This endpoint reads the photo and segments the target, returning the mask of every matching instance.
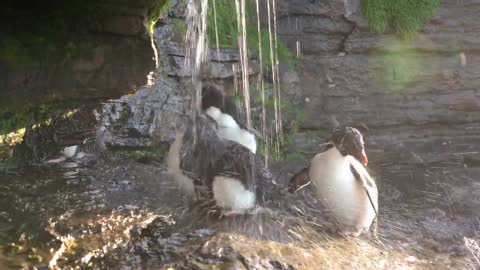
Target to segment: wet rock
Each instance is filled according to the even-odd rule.
[[[166,18],[162,18],[155,30],[154,34],[158,51],[160,67],[154,75],[156,77],[153,85],[138,89],[134,95],[127,95],[104,105],[100,125],[97,131],[97,140],[104,149],[148,147],[156,145],[168,144],[173,140],[175,133],[175,125],[177,121],[185,112],[189,93],[185,89],[191,89],[191,70],[185,66],[185,52],[182,48],[181,42],[176,40],[173,35],[176,30],[173,20],[183,20],[181,11],[186,7],[180,1],[174,3],[173,8]],[[238,50],[222,49],[219,54],[213,49],[209,52],[210,61],[203,66],[201,76],[204,81],[215,88],[224,89],[228,93],[233,94],[233,80],[235,74],[232,69],[233,65],[238,64],[240,59]],[[253,59],[249,64],[251,76],[257,74],[259,70],[259,62]],[[293,73],[289,81],[296,81]]]
[[[291,265],[277,261],[278,260],[272,260],[271,262],[270,260],[270,265],[272,265],[272,270],[294,270],[295,268]]]
[[[464,257],[468,255],[468,252],[465,246],[463,245],[451,245],[453,246],[449,246],[447,251],[450,255],[451,256],[460,257]]]
[[[91,2],[68,4],[57,2],[51,4],[48,8],[41,5],[29,5],[28,9],[6,2],[2,9],[2,25],[12,22],[16,31],[10,31],[9,27],[2,28],[5,42],[1,44],[3,48],[16,47],[19,52],[1,60],[0,75],[3,97],[0,101],[2,112],[23,113],[35,106],[55,104],[73,109],[92,102],[117,97],[127,93],[133,88],[140,87],[146,83],[148,73],[154,69],[154,54],[149,37],[148,29],[143,22],[148,20],[147,14],[152,5],[162,3],[161,1],[126,1]],[[38,42],[28,42],[32,38],[17,34],[27,30],[42,36]],[[38,20],[38,14],[42,14],[47,20]],[[59,24],[53,27],[50,21],[55,21]]]
[[[133,184],[131,181],[127,180],[121,180],[113,179],[109,185],[110,186],[109,189],[111,191],[124,190],[128,190],[133,188]]]
[[[237,257],[236,253],[231,246],[225,246],[214,241],[206,241],[202,246],[199,251],[199,253],[201,256],[202,260],[210,261],[211,264],[214,261],[231,262],[235,261]]]
[[[159,79],[154,87],[140,89],[135,95],[129,96],[124,96],[119,99],[104,106],[100,127],[97,131],[97,142],[104,147],[145,147],[154,145],[154,143],[170,142],[175,137],[175,124],[178,118],[183,114],[186,107],[186,100],[180,96],[178,85],[174,80],[168,79]]]
[[[85,151],[94,152],[93,141],[94,140],[97,126],[97,120],[94,113],[96,106],[85,106],[76,110],[54,115],[52,117],[49,125],[39,125],[34,128],[27,128],[22,142],[19,146],[15,148],[14,158],[22,163],[38,163],[51,161],[51,163],[57,163],[65,161],[66,158],[74,158],[80,148]],[[85,157],[77,159],[86,161]]]
[[[111,33],[115,34],[126,35],[135,35],[144,31],[145,27],[143,23],[143,18],[139,16],[132,16],[118,15],[116,16],[112,16],[105,19],[104,25],[104,30]]]
[[[477,155],[480,136],[478,125],[480,121],[480,101],[477,91],[471,89],[479,89],[476,65],[480,58],[473,45],[478,38],[474,33],[480,23],[472,19],[472,7],[478,7],[477,1],[468,0],[459,5],[448,3],[441,3],[436,16],[424,27],[413,41],[407,44],[400,41],[391,34],[372,34],[361,17],[360,1],[308,1],[284,0],[277,3],[279,15],[278,21],[279,37],[285,41],[292,50],[296,50],[298,41],[303,56],[300,60],[299,79],[299,89],[304,100],[305,116],[299,128],[310,130],[329,130],[334,125],[330,119],[333,115],[340,124],[364,124],[371,128],[366,147],[380,149],[389,148],[403,142],[405,148],[411,149],[423,159],[422,163],[463,162],[469,166],[477,166]],[[458,150],[463,161],[446,152],[444,148],[430,143],[438,139],[451,140],[453,148],[461,148],[470,145],[470,149]],[[459,48],[451,45],[445,40],[457,40],[463,45]],[[391,55],[399,55],[397,59]]]

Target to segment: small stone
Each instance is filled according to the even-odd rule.
[[[76,154],[78,149],[78,145],[72,145],[74,146],[69,146],[64,148],[63,153],[66,158],[73,158]]]
[[[448,252],[450,256],[461,257],[467,256],[468,253],[465,247],[466,246],[453,245],[455,246],[452,246],[448,247]]]

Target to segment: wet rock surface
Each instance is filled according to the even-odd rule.
[[[22,174],[23,182],[14,181],[16,176],[2,186],[1,231],[1,260],[8,270],[31,266],[41,267],[54,266],[64,269],[137,269],[141,268],[208,269],[215,267],[224,269],[310,269],[318,267],[367,269],[376,268],[401,269],[476,269],[480,228],[478,192],[480,188],[471,176],[478,173],[477,168],[428,167],[415,175],[413,166],[403,166],[400,170],[386,169],[373,158],[371,170],[376,176],[380,192],[380,217],[377,229],[379,240],[375,240],[372,232],[357,239],[340,237],[335,234],[333,224],[309,187],[294,195],[284,195],[268,211],[254,216],[221,218],[209,213],[203,201],[192,202],[185,200],[170,178],[166,174],[162,163],[142,163],[117,154],[96,161],[95,166],[80,166],[73,162],[60,163],[35,173]],[[303,166],[303,161],[273,163],[272,169],[280,186],[284,186],[294,172]],[[411,181],[412,172],[417,179],[421,173],[426,182]],[[34,197],[27,194],[41,194]]]
[[[100,127],[97,132],[98,143],[104,147],[125,147],[138,148],[151,146],[173,140],[175,133],[175,124],[178,118],[184,114],[187,100],[178,91],[178,84],[175,80],[164,79],[158,81],[154,87],[144,88],[138,91],[133,96],[126,96],[107,104],[103,108],[103,112]]]
[[[474,44],[478,44],[478,37],[475,33],[480,23],[470,15],[480,8],[480,3],[475,0],[441,3],[434,18],[426,24],[411,43],[405,43],[395,37],[393,33],[379,35],[371,33],[361,16],[360,1],[306,1],[284,0],[278,2],[279,20],[279,35],[294,51],[299,45],[302,55],[299,65],[299,80],[305,108],[305,118],[299,128],[306,130],[329,130],[333,127],[332,117],[341,124],[367,125],[370,129],[369,143],[384,149],[404,147],[422,156],[425,162],[436,162],[441,147],[422,147],[437,140],[452,140],[453,147],[477,146],[480,135],[478,128],[480,112],[479,78],[477,64],[479,58]],[[479,152],[477,148],[466,152]],[[429,157],[431,150],[435,153]]]
[[[0,48],[2,52],[0,59],[0,77],[2,98],[0,102],[2,113],[22,111],[44,103],[69,103],[69,108],[76,108],[92,101],[118,97],[145,84],[147,74],[155,68],[153,59],[154,52],[149,39],[148,29],[145,25],[148,11],[155,4],[161,4],[161,1],[113,1],[64,3],[60,1],[52,2],[48,7],[31,1],[21,3],[9,2],[3,3],[1,15],[3,39]]]
[[[428,55],[442,65],[422,70],[426,78],[441,78],[432,85],[430,80],[420,81],[403,91],[386,91],[378,85],[372,85],[374,73],[365,72],[364,63],[370,63],[377,71],[383,68],[381,56],[369,50],[380,37],[362,32],[362,21],[357,21],[354,1],[329,1],[280,1],[280,25],[291,24],[280,36],[291,43],[297,38],[293,22],[296,15],[304,33],[297,34],[309,42],[299,75],[283,70],[282,80],[302,90],[302,97],[292,90],[296,101],[308,99],[302,133],[297,134],[289,150],[291,159],[271,165],[280,187],[284,187],[293,173],[306,166],[330,130],[332,115],[341,123],[364,124],[370,128],[366,133],[367,153],[370,159],[370,169],[379,186],[380,217],[377,230],[378,241],[371,234],[357,239],[339,237],[335,234],[333,224],[309,187],[294,195],[283,195],[269,211],[250,217],[219,218],[209,213],[203,202],[186,201],[165,172],[162,151],[152,154],[155,144],[167,144],[172,138],[175,120],[184,110],[189,71],[179,68],[184,56],[170,32],[173,25],[168,23],[156,30],[160,59],[169,65],[154,76],[155,84],[104,105],[97,136],[99,144],[109,150],[128,149],[133,152],[107,151],[100,155],[81,141],[62,134],[62,146],[77,144],[87,154],[81,158],[66,159],[37,169],[0,176],[0,265],[8,269],[36,268],[90,269],[293,269],[479,269],[480,209],[478,176],[480,172],[478,110],[475,74],[472,69],[458,69],[457,54]],[[239,57],[234,53],[225,50],[208,71],[209,82],[220,87],[229,86],[232,74],[227,67]],[[442,3],[441,14],[460,11],[448,3]],[[352,25],[342,14],[358,24],[358,31],[350,33]],[[452,15],[445,20],[454,29],[458,29]],[[57,158],[60,148],[42,159]],[[436,26],[427,26],[426,35],[433,35]],[[353,37],[366,40],[356,42],[356,48],[349,41]],[[88,137],[97,123],[86,126]],[[137,155],[137,149],[150,151],[148,155]],[[89,69],[89,64],[76,66],[81,70]],[[181,12],[173,11],[171,16],[182,17]],[[121,22],[112,22],[113,32]],[[476,23],[461,17],[467,23]]]

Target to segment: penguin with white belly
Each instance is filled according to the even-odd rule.
[[[237,122],[244,116],[243,111],[235,105],[233,101],[221,91],[212,87],[202,87],[201,114],[205,113],[214,121],[204,121],[206,117],[199,117],[204,129],[196,130],[196,134],[203,140],[203,146],[205,146],[205,140],[211,140],[210,146],[215,146],[214,142],[218,140],[217,136],[238,142],[246,147],[255,154],[256,148],[256,144],[255,137],[247,131],[241,128]],[[169,175],[173,177],[178,187],[189,197],[195,197],[195,187],[200,185],[193,183],[198,180],[192,179],[184,174],[180,167],[181,160],[180,151],[184,143],[187,129],[187,120],[191,125],[194,121],[183,118],[177,121],[175,141],[171,144],[166,161]],[[193,139],[193,134],[189,133],[186,140]],[[193,109],[191,101],[187,108]],[[210,149],[205,149],[205,151],[210,151]],[[191,128],[188,132],[192,132]]]
[[[217,131],[218,136],[222,139],[234,141],[249,149],[252,153],[256,154],[257,144],[254,134],[245,128],[241,121],[245,116],[242,110],[236,106],[230,97],[226,96],[220,91],[211,87],[203,88],[202,97],[202,110],[218,124]]]
[[[334,129],[333,133],[325,151],[318,154],[312,159],[309,168],[305,168],[294,176],[289,183],[289,191],[293,192],[310,183],[314,186],[314,189],[321,202],[325,205],[330,214],[334,218],[341,233],[355,237],[368,230],[378,213],[378,190],[375,182],[364,167],[369,163],[365,151],[363,137],[357,129],[350,127],[339,127]]]
[[[180,150],[180,169],[183,175],[191,179],[196,188],[200,185],[208,191],[208,196],[212,197],[224,216],[249,213],[257,207],[263,205],[266,201],[265,196],[274,184],[273,176],[264,164],[262,159],[257,156],[247,148],[233,141],[219,138],[216,131],[216,123],[210,118],[204,115],[199,115],[195,125],[188,123],[183,140],[183,144]],[[197,136],[195,144],[192,136]]]
[[[221,208],[224,215],[242,214],[254,209],[258,205],[263,204],[266,191],[274,183],[273,177],[260,158],[255,155],[256,147],[255,136],[241,127],[233,118],[239,116],[234,113],[230,114],[222,112],[220,109],[233,108],[225,105],[225,96],[211,89],[204,89],[202,100],[202,113],[198,114],[195,122],[190,118],[183,125],[184,129],[179,129],[176,139],[170,148],[167,160],[169,171],[174,177],[178,185],[188,194],[195,194],[199,188],[208,190],[215,201],[217,206]]]

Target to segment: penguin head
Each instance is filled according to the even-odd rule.
[[[201,107],[202,111],[204,111],[211,107],[215,107],[221,110],[225,107],[225,95],[222,91],[215,88],[211,86],[206,86],[202,88],[202,94]]]
[[[214,106],[210,106],[209,108],[205,110],[205,113],[214,120],[218,123],[222,114],[222,113],[219,108],[218,108]]]
[[[367,166],[368,160],[365,150],[363,136],[356,128],[346,126],[344,127],[336,127],[333,131],[331,138],[331,140],[340,153],[344,156],[350,155],[359,161],[364,165]]]

